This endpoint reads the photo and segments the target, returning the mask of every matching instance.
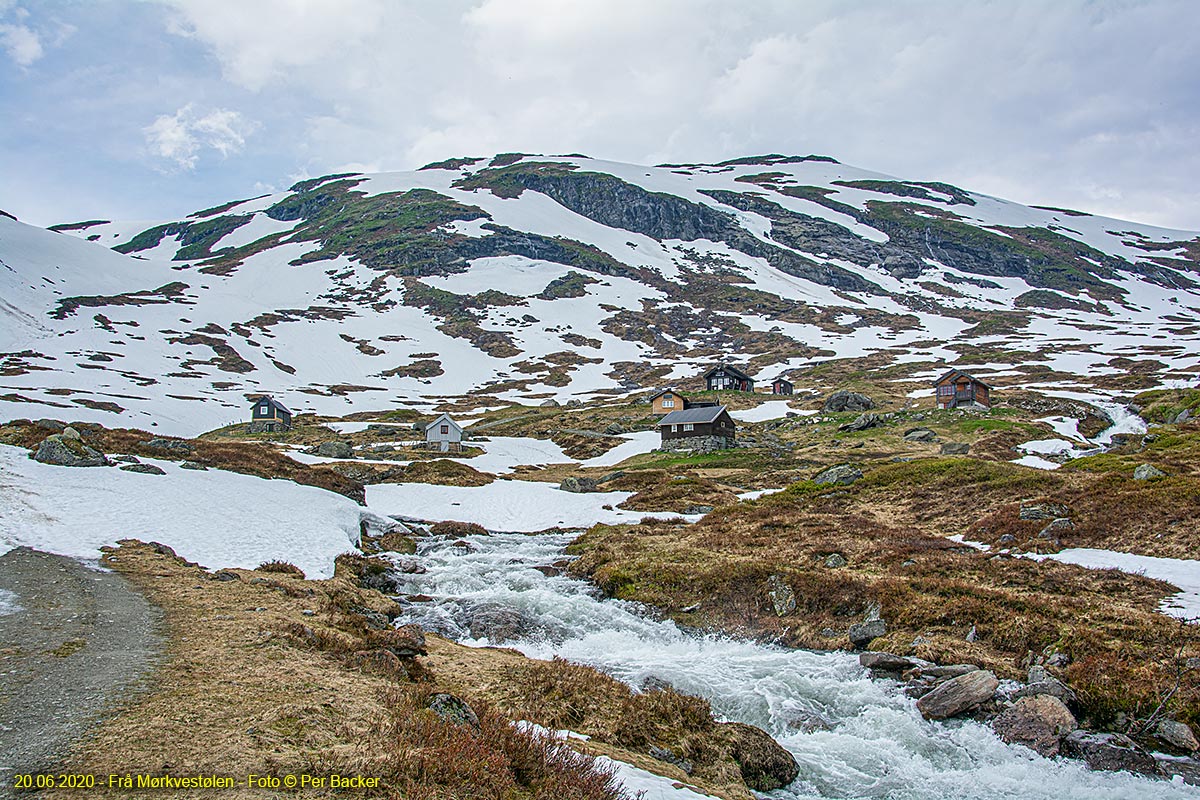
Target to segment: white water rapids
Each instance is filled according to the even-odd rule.
[[[597,668],[636,687],[651,676],[668,681],[680,691],[705,697],[720,718],[751,723],[767,730],[796,757],[802,770],[791,786],[764,796],[780,800],[820,798],[875,798],[891,800],[1168,800],[1200,797],[1200,788],[1139,778],[1125,773],[1090,772],[1080,761],[1043,759],[1023,748],[1006,746],[986,726],[973,722],[930,723],[924,720],[894,682],[871,680],[853,655],[781,649],[714,635],[700,636],[655,619],[636,604],[599,598],[590,584],[563,576],[547,577],[533,567],[558,560],[571,535],[494,534],[466,538],[476,551],[464,553],[447,539],[426,538],[417,555],[427,574],[406,576],[408,592],[430,595],[435,601],[409,606],[404,622],[417,622],[467,644],[484,645],[488,641],[469,639],[464,609],[483,603],[517,611],[531,623],[527,639],[502,643],[535,658],[561,657]],[[816,712],[831,724],[832,730],[800,734],[787,723]]]

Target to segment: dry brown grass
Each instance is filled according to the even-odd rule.
[[[491,474],[478,471],[469,465],[448,459],[438,459],[434,460],[414,463],[404,468],[402,482],[458,486],[483,486],[491,483],[496,479]]]

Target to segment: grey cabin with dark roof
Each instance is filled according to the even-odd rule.
[[[661,450],[691,450],[706,451],[736,447],[736,425],[724,406],[714,405],[689,408],[672,412],[663,417],[658,424],[661,437]]]
[[[263,395],[254,400],[251,411],[252,418],[247,430],[251,433],[272,432],[282,432],[292,430],[292,412],[281,403],[269,396]]]

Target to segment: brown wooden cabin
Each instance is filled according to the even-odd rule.
[[[992,387],[982,381],[959,369],[951,369],[934,382],[936,402],[939,409],[970,407],[990,409],[990,392]]]
[[[783,377],[777,377],[772,383],[772,394],[777,395],[792,395],[794,392],[794,387],[792,383]]]
[[[754,379],[736,367],[724,364],[718,364],[704,373],[703,377],[706,383],[706,387],[709,391],[728,390],[748,392],[754,392]]]
[[[719,405],[695,407],[672,412],[661,419],[658,425],[664,448],[667,449],[670,444],[681,444],[675,440],[696,439],[715,437],[720,441],[715,444],[721,447],[734,447],[736,435],[736,426],[727,409]]]
[[[267,395],[256,398],[252,407],[251,432],[275,432],[292,430],[292,413],[281,403]]]
[[[669,414],[674,411],[682,410],[688,407],[688,400],[673,387],[669,387],[660,391],[649,399],[653,413],[659,415]]]

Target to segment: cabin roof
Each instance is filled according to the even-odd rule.
[[[961,376],[971,381],[979,384],[989,389],[993,388],[988,384],[964,371],[956,368],[952,368],[934,381],[934,386],[940,385],[948,380]]]
[[[661,389],[647,399],[647,402],[651,402],[657,398],[665,394],[670,393],[678,395],[682,397],[682,393],[674,387],[668,387]]]
[[[789,379],[783,376],[780,376],[775,378],[773,382],[777,382],[792,383]]]
[[[271,406],[276,409],[290,415],[293,413],[281,403],[268,395],[263,395],[254,399],[250,406],[256,406],[265,401]]]
[[[735,377],[749,381],[755,381],[752,377],[736,367],[726,364],[718,364],[704,373],[702,377],[707,380],[713,373],[720,369],[723,369],[730,374]]]
[[[463,428],[450,417],[448,413],[443,412],[426,424],[423,429],[427,431],[435,426],[440,424],[443,420],[450,425],[462,432]]]
[[[712,423],[721,415],[726,413],[726,407],[721,405],[691,407],[686,409],[673,411],[662,418],[659,422],[658,426],[688,423]]]

